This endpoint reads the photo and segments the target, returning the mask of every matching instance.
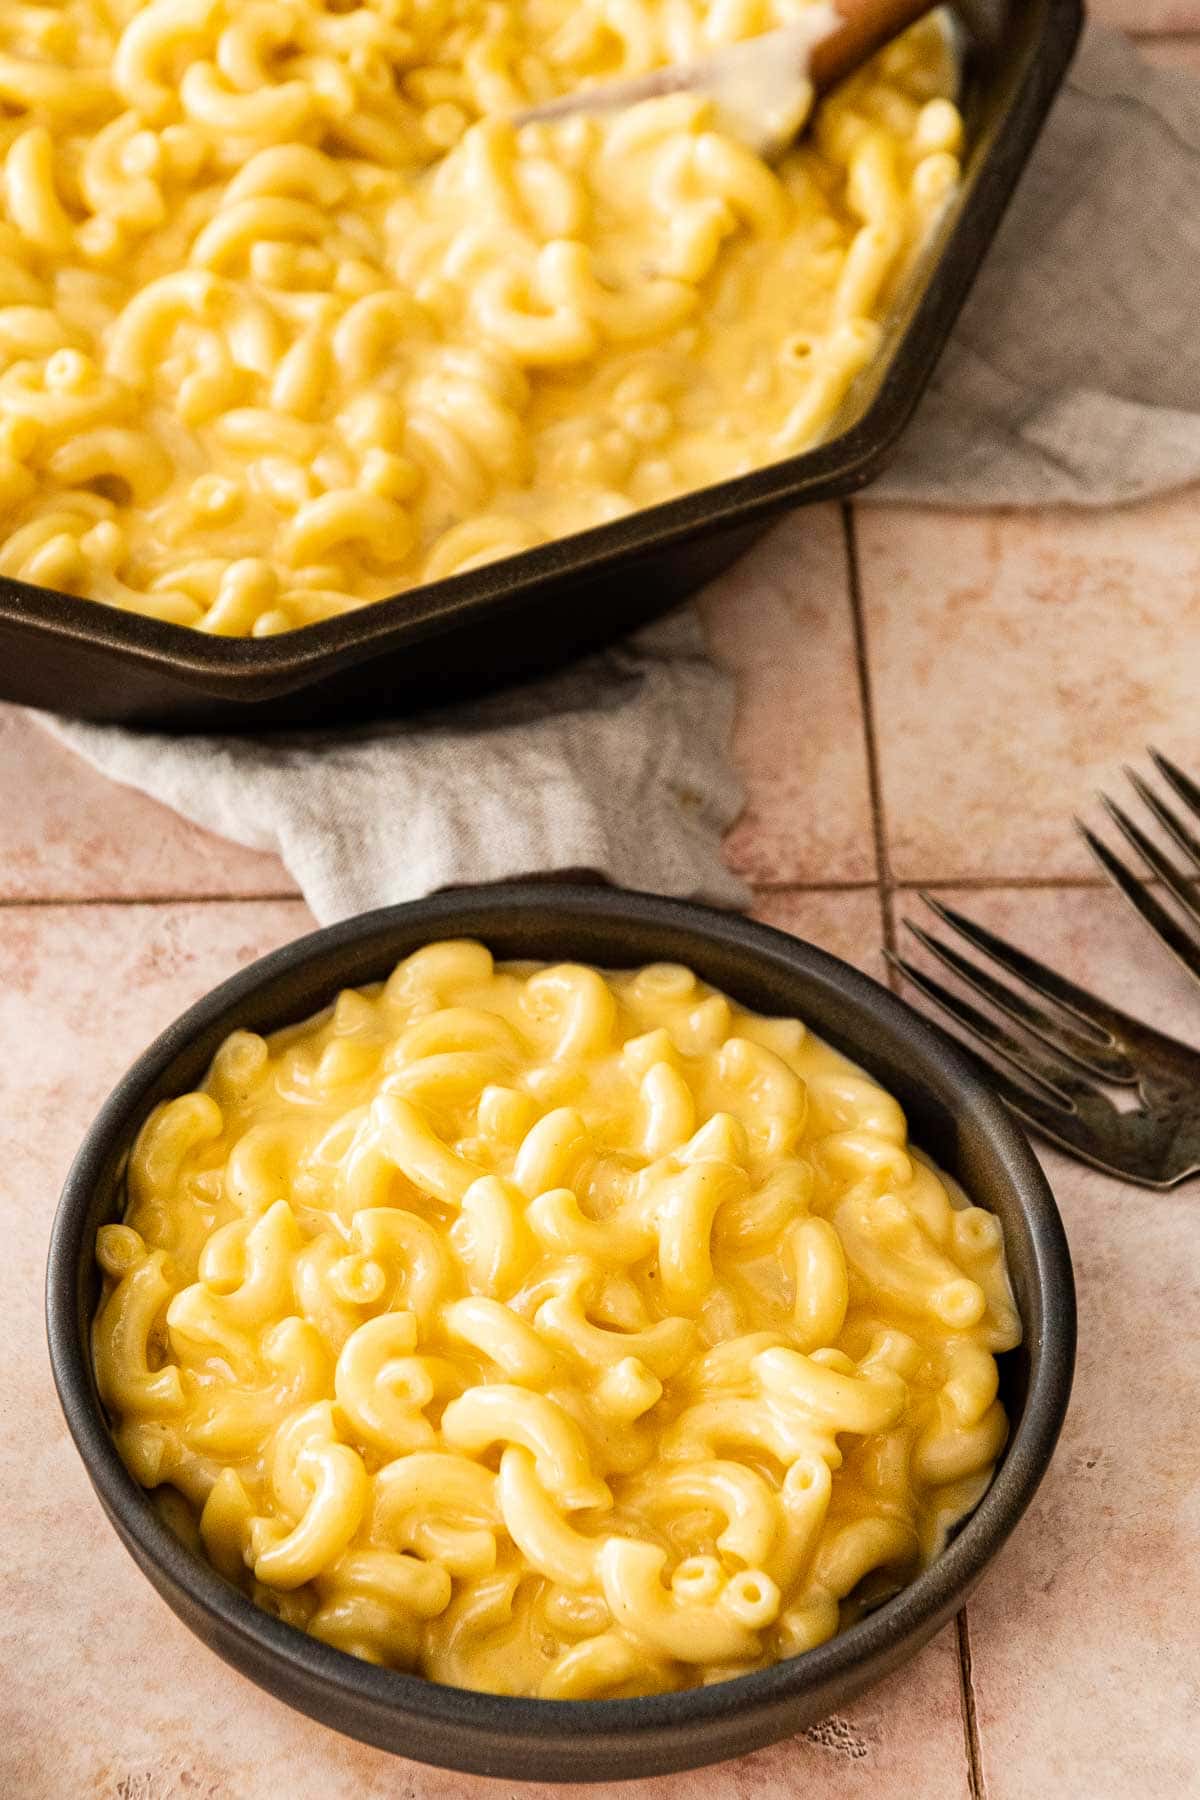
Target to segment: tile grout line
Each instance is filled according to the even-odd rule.
[[[984,1777],[973,1676],[973,1669],[967,1608],[965,1603],[955,1618],[958,1655],[965,1752],[967,1757],[970,1800],[987,1800],[987,1791]]]
[[[766,897],[777,894],[802,893],[828,894],[833,893],[869,893],[877,890],[878,884],[876,878],[848,879],[834,879],[827,881],[804,880],[766,880],[759,882],[743,871],[742,875],[756,897]]]
[[[876,865],[876,885],[884,944],[889,952],[895,949],[890,899],[892,885],[888,860],[886,823],[871,679],[868,659],[865,617],[861,585],[855,519],[851,503],[843,502],[841,507],[848,585],[863,724],[863,730]]]
[[[951,876],[893,879],[890,885],[894,892],[919,892],[925,889],[957,889],[987,891],[996,889],[1026,891],[1065,889],[1076,891],[1107,891],[1112,884],[1103,876],[1010,876],[1001,874],[981,876]]]
[[[756,898],[789,893],[863,893],[882,888],[891,896],[929,890],[996,891],[1109,891],[1110,884],[1102,877],[1072,876],[1052,877],[996,875],[979,876],[945,875],[916,878],[870,878],[757,880],[750,871],[739,871]],[[185,892],[113,893],[79,895],[63,894],[0,895],[0,911],[48,907],[205,905],[303,902],[304,896],[296,889],[208,893]],[[1161,885],[1155,877],[1148,877],[1147,886]]]
[[[243,905],[294,901],[303,904],[303,897],[298,890],[281,890],[262,893],[250,892],[221,894],[155,893],[129,895],[111,894],[76,896],[66,895],[0,896],[0,911],[46,908],[141,906],[152,907],[234,904]]]
[[[1111,885],[1104,877],[1072,876],[1052,877],[995,875],[967,876],[950,874],[917,878],[889,877],[884,884],[890,894],[918,893],[924,890],[1014,891],[1044,891],[1065,890],[1087,892],[1107,892]],[[765,895],[773,893],[808,892],[868,891],[881,885],[877,878],[819,880],[758,880],[742,869],[741,874],[755,893]],[[1156,877],[1147,877],[1146,886],[1161,886]]]

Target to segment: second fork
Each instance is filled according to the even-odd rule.
[[[982,1075],[1021,1117],[1064,1150],[1106,1171],[1146,1186],[1166,1189],[1200,1171],[1200,1053],[1136,1020],[927,893],[920,896],[940,923],[976,955],[906,919],[905,924],[930,957],[988,1007],[987,1011],[910,960],[889,952],[892,964],[967,1037]],[[1125,1090],[1133,1106],[1119,1106],[1107,1089]]]
[[[1101,868],[1141,918],[1194,979],[1200,980],[1200,902],[1190,883],[1200,878],[1200,839],[1171,804],[1128,765],[1123,772],[1154,820],[1187,860],[1188,869],[1183,872],[1152,837],[1118,804],[1103,793],[1098,796],[1110,819],[1168,893],[1186,922],[1182,924],[1143,880],[1137,876],[1096,833],[1077,817],[1075,824]],[[1200,785],[1152,746],[1147,752],[1163,782],[1196,821],[1200,822]]]

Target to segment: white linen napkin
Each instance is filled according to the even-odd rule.
[[[1196,324],[1200,285],[1200,82],[1190,71],[1153,68],[1120,36],[1091,26],[935,375],[892,467],[863,498],[951,506],[1071,504],[1093,508],[1161,494],[1200,480],[1200,332]]]
[[[733,702],[730,678],[707,660],[696,612],[687,609],[569,670],[507,694],[408,722],[250,738],[147,734],[42,716],[54,734],[112,779],[140,789],[233,841],[279,854],[322,923],[445,886],[540,871],[594,870],[627,885],[739,906],[749,894],[720,858],[720,838],[740,810],[741,788],[727,757]],[[1200,84],[1189,73],[1151,69],[1121,37],[1091,28],[941,364],[892,468],[863,499],[951,506],[1069,504],[1098,507],[1169,491],[1200,479]],[[751,590],[772,578],[770,538],[721,579]]]
[[[748,890],[720,861],[719,840],[741,806],[741,785],[727,755],[733,708],[732,684],[709,660],[698,616],[688,608],[550,678],[420,719],[253,737],[148,734],[45,717],[53,732],[111,778],[151,794],[201,825],[246,846],[278,852],[321,924],[449,886],[543,872],[596,871],[623,885],[741,906]]]

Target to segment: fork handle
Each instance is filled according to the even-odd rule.
[[[831,10],[839,19],[811,50],[809,72],[815,91],[823,93],[843,79],[876,51],[931,9],[931,0],[831,0]]]

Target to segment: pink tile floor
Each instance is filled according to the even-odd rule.
[[[929,885],[1175,1034],[1200,1045],[1200,991],[1141,936],[1119,901],[1100,886],[1068,822],[1149,738],[1200,771],[1198,494],[1105,517],[822,509],[797,518],[782,540],[778,584],[767,612],[748,617],[729,581],[705,605],[714,649],[739,678],[738,754],[749,798],[726,852],[755,888],[757,914],[883,976],[882,948]],[[555,1792],[440,1773],[359,1747],[294,1715],[227,1670],[157,1600],[100,1516],[57,1410],[42,1340],[41,1287],[47,1228],[63,1173],[96,1105],[138,1049],[191,1000],[250,959],[310,928],[310,916],[278,863],[212,839],[138,796],[105,785],[15,710],[0,709],[0,1179],[5,1219],[5,1306],[0,1309],[0,1794],[21,1800],[485,1800]],[[1195,1345],[1200,1341],[1200,1183],[1163,1197],[1121,1186],[1047,1151],[1045,1161],[1070,1233],[1080,1291],[1081,1349],[1075,1396],[1060,1452],[1035,1506],[960,1619],[899,1675],[805,1737],[720,1768],[611,1790],[635,1800],[1195,1800],[1200,1794],[1200,1469]],[[1154,55],[1200,65],[1200,0],[1101,0],[1096,15],[1152,38]]]

